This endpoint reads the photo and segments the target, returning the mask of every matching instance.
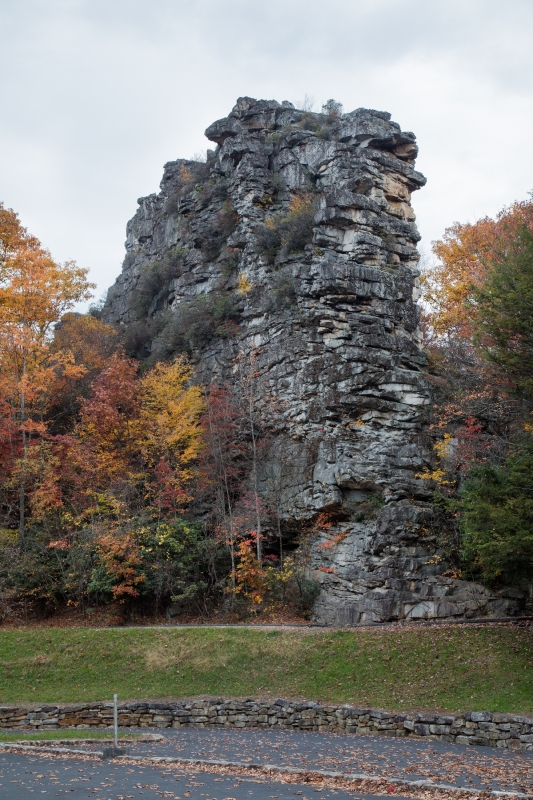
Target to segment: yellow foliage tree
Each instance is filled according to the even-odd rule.
[[[181,357],[170,363],[159,363],[141,379],[140,388],[141,410],[138,429],[139,443],[144,462],[152,468],[162,459],[173,469],[179,468],[183,481],[188,480],[192,474],[188,466],[197,459],[202,447],[201,429],[199,425],[199,418],[206,408],[200,387],[188,384],[192,376],[192,367]]]

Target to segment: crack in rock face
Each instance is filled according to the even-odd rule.
[[[447,566],[427,525],[432,512],[430,484],[417,476],[433,466],[426,411],[431,396],[424,374],[426,358],[421,349],[417,301],[418,234],[410,201],[412,192],[424,186],[426,180],[414,167],[417,150],[414,133],[402,131],[388,113],[362,108],[342,115],[299,111],[291,103],[240,98],[228,117],[210,125],[205,136],[216,145],[204,162],[180,159],[165,164],[160,193],[140,199],[137,212],[127,227],[126,256],[121,274],[108,294],[103,319],[125,327],[128,352],[141,358],[162,359],[186,351],[195,366],[197,380],[204,384],[253,380],[254,404],[268,436],[259,478],[266,495],[277,485],[277,505],[286,531],[310,528],[319,514],[329,514],[329,526],[311,534],[310,569],[322,587],[313,611],[316,621],[339,624],[375,623],[391,620],[500,616],[519,613],[522,599],[512,592],[492,592],[482,586],[444,576]]]

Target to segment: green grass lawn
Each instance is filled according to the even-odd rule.
[[[29,741],[51,741],[71,739],[72,740],[85,740],[89,739],[100,740],[112,740],[113,736],[112,731],[71,730],[65,729],[66,730],[36,731],[26,733],[12,732],[0,732],[0,742]],[[123,733],[119,732],[119,738],[124,739],[138,738],[142,734]]]
[[[0,703],[56,703],[110,700],[115,691],[122,700],[190,697],[199,695],[301,698],[382,708],[386,710],[484,710],[523,713],[533,713],[533,631],[512,627],[456,627],[406,629],[396,628],[343,631],[278,631],[239,629],[86,629],[0,630]]]

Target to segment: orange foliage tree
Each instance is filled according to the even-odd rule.
[[[256,535],[255,532],[250,532],[251,535],[247,538],[240,541],[237,548],[238,563],[234,570],[234,574],[236,587],[235,591],[250,597],[253,604],[261,606],[267,587],[266,574],[262,566],[261,560],[259,560],[254,552]]]
[[[102,564],[113,581],[111,591],[114,599],[121,603],[125,602],[126,598],[133,598],[139,596],[139,585],[145,582],[146,576],[142,570],[142,560],[141,549],[131,532],[119,535],[108,534],[101,536],[98,542],[99,555]]]
[[[53,383],[49,389],[49,401],[47,409],[47,418],[52,433],[63,433],[71,430],[77,419],[80,409],[82,400],[89,396],[92,385],[96,379],[108,366],[112,357],[119,348],[119,338],[116,329],[90,314],[80,314],[69,312],[62,316],[61,320],[54,328],[54,334],[50,346],[53,354],[68,354],[72,363],[79,367],[75,374],[55,370]]]
[[[70,262],[61,265],[54,261],[48,251],[23,227],[14,211],[0,204],[0,391],[2,415],[0,437],[4,460],[4,473],[5,485],[16,484],[18,496],[18,532],[23,538],[25,530],[26,483],[36,466],[31,466],[31,456],[36,456],[34,442],[45,433],[44,410],[50,386],[57,371],[76,372],[70,355],[52,351],[50,345],[53,327],[74,304],[90,297],[91,284],[87,280],[87,271]]]
[[[139,415],[141,406],[137,378],[138,366],[134,361],[115,353],[108,365],[94,382],[90,396],[82,402],[79,424],[75,428],[67,457],[73,471],[65,473],[74,475],[74,483],[79,489],[80,494],[73,497],[76,503],[84,494],[91,509],[94,498],[100,497],[106,508],[117,505],[120,487],[123,491],[128,484],[134,486],[142,471],[138,456],[137,436]],[[109,493],[114,494],[115,502],[102,499]]]
[[[486,217],[474,223],[456,223],[446,230],[442,239],[433,243],[433,251],[438,260],[435,266],[425,271],[421,277],[422,298],[429,308],[428,319],[430,325],[438,336],[457,336],[470,340],[475,326],[476,305],[473,298],[475,288],[482,286],[490,264],[505,255],[514,242],[519,228],[525,224],[533,231],[533,200],[517,202],[501,210],[494,219]]]

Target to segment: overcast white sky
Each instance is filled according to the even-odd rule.
[[[209,146],[202,133],[209,123],[228,114],[239,95],[298,102],[307,94],[314,97],[318,106],[331,97],[342,102],[346,111],[362,106],[389,111],[403,129],[415,131],[420,148],[418,167],[428,178],[428,185],[413,197],[424,250],[455,220],[472,221],[517,199],[525,199],[533,184],[533,0],[188,0],[0,0],[0,200],[17,211],[25,225],[61,260],[72,258],[89,269],[100,296],[121,270],[126,221],[135,213],[137,197],[157,191],[165,161],[188,156]]]

